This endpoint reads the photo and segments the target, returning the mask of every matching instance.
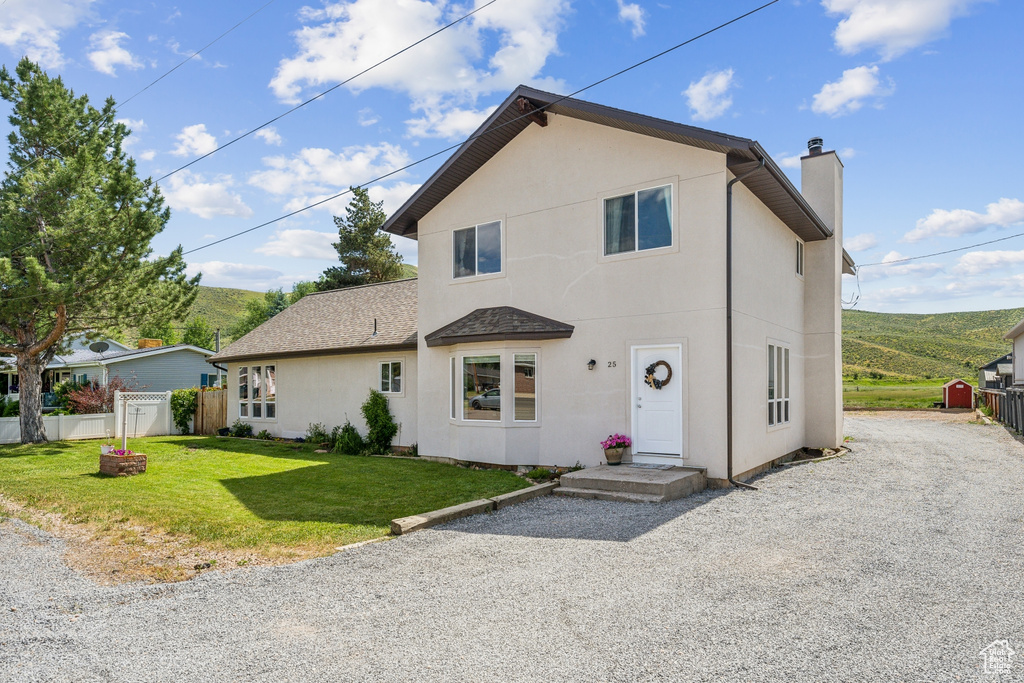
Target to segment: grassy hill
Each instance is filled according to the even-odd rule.
[[[413,265],[402,263],[402,279],[417,277],[418,273],[418,267]]]
[[[241,315],[247,301],[263,298],[263,293],[249,290],[213,287],[200,286],[198,295],[190,317],[203,315],[214,329],[220,328],[223,334],[234,324]]]
[[[843,332],[844,377],[848,379],[887,379],[901,381],[944,379],[960,376],[970,379],[975,377],[979,366],[1011,350],[1010,344],[1001,337],[1024,317],[1024,308],[939,314],[890,314],[851,310],[843,310]]]

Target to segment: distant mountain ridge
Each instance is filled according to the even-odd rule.
[[[1001,337],[1024,318],[1024,308],[998,310],[936,314],[893,314],[851,310],[843,310],[843,375],[848,379],[878,376],[899,380],[964,378],[970,380],[977,377],[978,367],[1010,351],[1011,344]]]

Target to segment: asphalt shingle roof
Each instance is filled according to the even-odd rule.
[[[487,341],[520,339],[529,340],[569,338],[574,330],[574,326],[512,307],[503,307],[481,308],[425,336],[427,347],[450,345],[474,341]]]
[[[307,295],[268,321],[226,347],[210,358],[210,363],[276,356],[302,356],[415,347],[417,342],[417,279],[407,279]],[[375,319],[378,332],[374,336]]]

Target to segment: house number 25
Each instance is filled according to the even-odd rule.
[[[607,366],[607,367],[612,368],[616,367],[616,361],[608,361]]]

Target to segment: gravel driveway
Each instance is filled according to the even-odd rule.
[[[610,680],[983,680],[979,650],[1003,638],[1019,653],[1008,681],[1024,677],[1024,551],[1021,544],[1024,447],[999,427],[882,415],[848,417],[846,432],[855,437],[853,453],[841,459],[772,471],[758,480],[759,492],[717,491],[662,505],[639,505],[549,497],[436,529],[289,566],[208,573],[186,583],[151,586],[98,587],[63,567],[60,542],[13,520],[0,523],[0,681],[59,681]]]

